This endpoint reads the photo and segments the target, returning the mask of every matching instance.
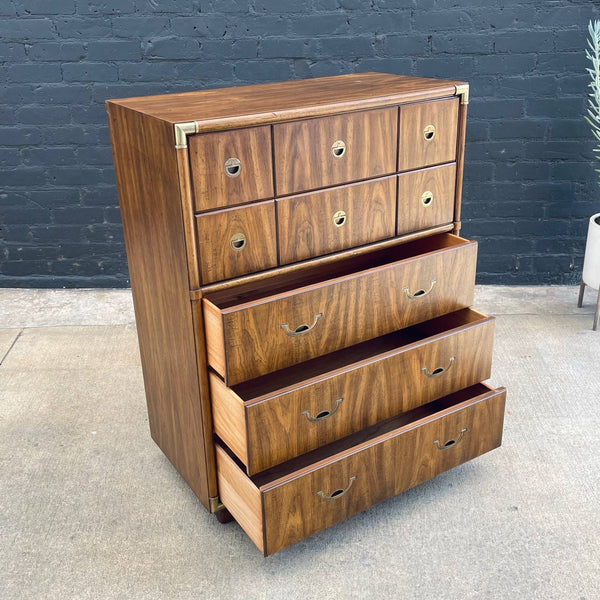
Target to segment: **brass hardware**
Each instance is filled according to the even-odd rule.
[[[433,194],[431,191],[427,190],[421,195],[421,201],[422,205],[426,207],[431,205],[433,201]]]
[[[426,141],[430,141],[434,139],[436,129],[434,125],[428,125],[424,128],[423,132],[423,136]]]
[[[230,241],[230,245],[233,250],[238,251],[242,250],[245,246],[247,241],[245,234],[241,233],[236,233],[231,237]]]
[[[216,513],[225,508],[223,504],[220,501],[219,497],[210,497],[209,500],[209,508],[211,513]]]
[[[469,104],[469,83],[463,83],[461,84],[455,85],[455,94],[461,96],[461,104]]]
[[[410,290],[408,286],[404,287],[403,291],[410,300],[418,298],[423,297],[430,293],[437,282],[437,279],[432,279],[428,290],[420,289],[413,293],[410,293]]]
[[[300,325],[294,329],[290,329],[289,324],[285,322],[279,326],[285,331],[288,336],[297,336],[305,334],[309,332],[316,327],[318,321],[323,315],[323,313],[317,313],[314,318],[313,322],[310,326],[306,324]]]
[[[449,370],[455,361],[455,357],[454,356],[449,359],[449,363],[447,367],[438,367],[434,369],[431,373],[426,366],[422,367],[421,370],[427,377],[432,378],[438,377]]]
[[[438,440],[434,440],[434,445],[440,450],[446,450],[455,446],[461,441],[467,431],[467,428],[463,428],[460,432],[459,436],[456,440],[452,439],[448,440],[443,446]]]
[[[346,149],[346,145],[344,141],[342,140],[338,140],[333,143],[331,148],[333,156],[337,158],[341,158],[345,153]]]
[[[347,217],[346,212],[342,210],[341,210],[334,212],[333,218],[333,222],[336,227],[341,227],[346,223]]]
[[[338,398],[335,402],[335,408],[331,411],[325,410],[318,413],[315,417],[311,417],[309,411],[303,411],[301,414],[305,416],[311,422],[319,422],[325,420],[331,416],[336,413],[340,405],[343,401],[343,398]]]
[[[198,129],[198,121],[190,121],[188,122],[178,123],[174,124],[175,138],[176,143],[175,146],[176,149],[187,149],[187,136],[193,134],[197,133]]]
[[[315,494],[326,501],[331,501],[339,498],[346,494],[349,491],[357,477],[355,476],[350,477],[348,486],[344,489],[339,489],[334,491],[331,495],[327,496],[323,490],[319,491]]]
[[[233,157],[227,159],[224,166],[227,177],[236,177],[240,175],[241,171],[241,161],[237,158]]]

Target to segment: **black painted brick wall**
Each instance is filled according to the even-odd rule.
[[[483,283],[571,283],[579,279],[588,216],[600,209],[600,195],[593,172],[591,135],[583,119],[586,89],[584,49],[588,18],[597,17],[598,3],[590,0],[249,0],[3,0],[0,4],[0,223],[1,229],[0,284],[12,286],[127,286],[128,276],[104,105],[104,99],[373,70],[469,80],[471,85],[463,212],[464,235],[480,240],[479,281]]]

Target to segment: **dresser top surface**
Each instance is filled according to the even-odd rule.
[[[254,115],[256,123],[323,114],[334,111],[353,110],[389,104],[447,96],[455,94],[456,86],[464,82],[378,73],[361,73],[319,78],[287,81],[275,83],[213,89],[181,93],[110,100],[110,102],[170,123],[181,123],[191,121],[206,123],[222,120],[227,121],[243,120],[250,124]]]

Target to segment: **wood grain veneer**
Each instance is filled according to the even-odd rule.
[[[394,176],[360,183],[352,184],[277,200],[278,231],[280,264],[286,264],[375,241],[393,237],[395,228],[396,214],[396,182]]]

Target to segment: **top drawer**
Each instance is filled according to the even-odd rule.
[[[200,211],[239,204],[273,197],[273,188],[270,125],[250,128],[193,135],[189,140],[192,185],[194,194],[195,210]]]
[[[343,114],[284,123],[274,125],[274,155],[277,195],[280,196],[393,173],[396,166],[397,107]]]
[[[454,98],[409,104],[401,106],[400,115],[398,170],[403,171],[455,161],[457,151],[457,137],[459,97]]]

